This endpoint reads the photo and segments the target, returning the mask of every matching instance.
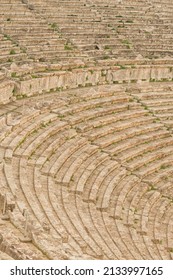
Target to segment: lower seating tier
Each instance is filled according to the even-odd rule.
[[[0,258],[25,259],[172,259],[173,241],[171,234],[172,229],[173,197],[172,187],[173,161],[173,143],[171,123],[165,122],[165,117],[158,115],[158,110],[171,108],[171,97],[172,91],[169,83],[163,84],[154,83],[143,87],[139,85],[123,85],[97,86],[92,89],[88,88],[83,88],[44,95],[44,100],[39,96],[14,101],[11,105],[12,110],[9,114],[9,105],[5,105],[0,116],[2,131],[0,135],[0,198],[1,206],[0,233],[2,237],[0,241]]]

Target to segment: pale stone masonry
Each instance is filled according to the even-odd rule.
[[[173,193],[172,189],[173,159],[173,34],[172,23],[173,5],[172,0],[104,0],[2,0],[0,6],[0,260],[75,259],[173,259]]]

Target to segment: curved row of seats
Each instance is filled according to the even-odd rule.
[[[94,0],[88,1],[84,0],[66,1],[45,1],[28,0],[23,2],[20,0],[15,1],[7,0],[3,0],[1,7],[0,35],[2,43],[0,47],[0,61],[3,65],[8,66],[13,62],[21,63],[26,62],[38,61],[42,62],[47,61],[53,63],[59,61],[73,61],[77,59],[88,60],[96,60],[100,59],[105,60],[113,58],[120,59],[146,58],[151,59],[164,58],[172,56],[172,31],[170,27],[171,22],[172,8],[171,2],[157,1],[153,0],[149,2],[143,1],[112,1],[106,2]]]
[[[19,0],[15,1],[4,0],[1,4],[1,8],[0,15],[1,13],[0,28],[0,35],[2,39],[2,43],[0,47],[0,61],[3,65],[7,66],[14,62],[23,63],[35,61],[42,61],[40,62],[49,61],[56,61],[73,59],[79,58],[83,56],[78,50],[71,45],[58,29],[57,25],[48,22],[43,16],[36,13],[35,10],[31,9],[31,5],[26,4]]]
[[[145,104],[145,96],[150,97],[151,87],[136,94],[133,85],[132,90],[122,85],[112,85],[66,91],[42,97],[34,97],[14,102],[12,111],[2,135],[0,145],[2,157],[1,170],[1,185],[16,198],[16,208],[13,215],[16,223],[20,229],[22,225],[20,220],[24,209],[27,209],[33,225],[31,229],[32,237],[37,250],[43,249],[48,258],[88,259],[172,259],[172,239],[170,233],[171,224],[172,204],[171,182],[173,151],[172,132],[162,118],[157,118],[157,112]],[[168,102],[163,105],[170,107],[171,86],[168,84],[161,86],[157,82],[153,87],[153,93],[162,96],[167,88]],[[42,240],[36,238],[36,232],[42,236]],[[157,97],[156,106],[160,102]]]
[[[93,0],[86,2],[85,0],[81,1],[77,0],[73,1],[49,1],[49,6],[46,1],[40,1],[30,0],[29,2],[33,4],[38,14],[43,14],[47,19],[51,17],[52,22],[57,24],[63,35],[67,38],[84,53],[88,53],[89,57],[106,59],[107,58],[136,58],[139,54],[144,58],[155,59],[161,57],[172,56],[172,32],[170,27],[171,13],[172,5],[168,5],[171,3],[166,3],[155,1],[115,1],[104,2],[99,0]]]

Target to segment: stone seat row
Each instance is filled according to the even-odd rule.
[[[142,258],[141,254],[143,249],[139,252],[137,248],[137,239],[134,239],[132,232],[125,224],[130,224],[124,221],[116,221],[116,227],[111,225],[108,221],[113,218],[107,216],[110,205],[110,201],[112,197],[117,197],[116,195],[112,196],[113,190],[117,191],[116,183],[119,186],[120,190],[129,192],[131,188],[129,184],[129,189],[123,188],[124,184],[117,183],[118,179],[123,181],[123,176],[127,176],[127,181],[124,186],[127,186],[129,173],[125,166],[120,168],[120,163],[114,159],[112,160],[110,156],[103,151],[98,150],[97,145],[86,144],[86,137],[82,139],[77,137],[76,133],[72,132],[73,138],[64,140],[62,134],[62,139],[58,146],[56,145],[57,137],[53,138],[55,142],[53,155],[50,150],[44,154],[50,157],[48,161],[43,155],[51,142],[51,134],[42,134],[47,136],[46,142],[42,142],[43,148],[40,147],[36,135],[29,134],[27,141],[23,143],[23,150],[18,150],[17,158],[15,160],[15,153],[10,165],[14,165],[16,172],[12,171],[8,163],[5,167],[5,172],[9,171],[6,178],[10,178],[9,174],[13,173],[17,175],[20,171],[20,180],[17,178],[19,189],[22,187],[24,193],[31,192],[40,202],[43,208],[52,206],[63,228],[66,222],[74,235],[73,242],[71,240],[71,247],[74,242],[78,242],[78,253],[82,250],[88,254],[96,257],[101,256],[101,251],[104,251],[103,258],[123,258],[123,252],[127,252],[128,258]],[[145,252],[144,256],[163,258],[162,250],[167,246],[165,228],[163,232],[164,245],[160,246],[152,242],[157,242],[154,237],[155,230],[151,226],[152,231],[148,230],[147,233],[150,239],[151,246],[149,252],[147,248],[148,240],[143,241]],[[23,152],[27,149],[27,143],[33,143],[28,139],[32,137],[34,142],[38,142],[35,147],[35,153],[28,159],[29,153],[26,159],[22,157]],[[127,240],[122,238],[119,246],[115,245],[115,241],[113,238],[113,232],[118,233],[120,237],[125,229]],[[122,196],[118,195],[119,202],[112,204],[116,205],[115,216],[121,216],[118,209],[123,210],[117,206],[126,204],[123,199],[124,196],[122,191]],[[37,209],[36,213],[41,213],[41,209],[38,203],[35,199],[31,203],[28,196],[27,200],[31,208]],[[47,183],[50,189],[49,194],[45,196],[39,196],[39,192],[40,188],[46,190]],[[96,228],[98,233],[101,225],[105,226],[102,237],[94,234]],[[144,232],[145,226],[145,216],[140,218],[144,221],[143,227],[139,228],[139,232]],[[87,224],[88,232],[83,224],[92,218],[92,223]],[[58,185],[59,186],[57,195],[55,200],[54,188]],[[98,95],[96,91],[95,96],[92,92],[91,100]],[[35,179],[30,182],[29,179],[25,180],[28,176]],[[68,122],[67,115],[62,121]],[[124,94],[127,99],[123,101],[128,103],[129,98]],[[51,216],[52,209],[49,214],[49,220],[52,220]],[[73,205],[67,204],[70,198]],[[131,255],[132,246],[136,248]],[[85,209],[86,216],[80,209]],[[110,246],[111,243],[114,249],[114,254]],[[169,252],[163,257],[170,257]],[[49,127],[42,126],[43,131]],[[100,241],[96,247],[96,240]],[[89,108],[84,106],[83,111]],[[43,139],[40,133],[39,140]],[[158,127],[158,125],[153,123],[153,126]],[[103,163],[99,162],[103,157]],[[142,180],[135,176],[136,180]],[[85,167],[88,162],[89,168]],[[108,118],[108,125],[111,119]],[[81,95],[81,99],[86,97]],[[103,221],[103,216],[107,217]],[[93,237],[91,242],[91,232]],[[148,116],[143,115],[144,119]],[[64,110],[59,108],[60,112]],[[137,107],[139,112],[139,104]],[[19,165],[19,169],[15,168]],[[38,170],[42,167],[42,171]],[[56,201],[58,198],[58,206]],[[105,232],[109,231],[109,235]],[[96,106],[97,103],[92,103]],[[98,156],[95,156],[96,151]],[[144,204],[141,204],[142,209]],[[98,216],[100,222],[98,223]],[[100,250],[99,247],[104,249]]]
[[[68,27],[68,29],[64,27],[64,23],[62,26],[61,18],[59,18],[56,14],[56,18],[54,18],[54,21],[58,23],[58,25],[61,30],[65,35],[66,36],[72,39],[81,28],[81,23],[79,29],[79,24],[74,22],[70,22],[70,18],[68,21],[68,26],[70,26],[69,24],[73,25],[73,28]],[[62,5],[58,7],[52,3],[50,3],[50,8],[52,4],[51,16],[57,9],[58,12],[59,8],[59,7],[63,10],[64,15],[69,13],[67,2],[63,3],[60,4]],[[126,25],[130,27],[125,31],[126,28],[121,28],[121,32],[119,33],[126,35],[124,34],[129,33],[129,29],[130,29],[130,33],[136,33],[136,31],[138,35],[138,27],[135,32],[134,27],[134,23],[128,22],[130,23]],[[160,25],[156,23],[154,25],[154,23],[150,25],[153,29],[153,26],[158,26],[158,32],[160,35],[160,28],[162,28],[162,30],[161,34],[166,33],[171,33],[171,30],[167,30],[167,26],[165,24],[161,23]],[[159,49],[159,45],[157,51],[158,52],[153,55],[160,55],[165,56],[167,53],[167,55],[171,55],[171,50],[170,52],[162,46]],[[101,12],[99,12],[99,6],[97,1],[97,9],[96,14],[100,15],[101,17],[101,22],[99,23],[100,22],[97,23],[96,32],[100,33],[99,29],[99,25],[103,31],[102,16]],[[117,32],[111,32],[111,28],[109,28],[104,27],[105,31],[106,29],[108,30],[109,29],[109,34],[113,34]],[[148,52],[144,52],[144,55],[147,56],[152,53],[153,50],[151,51],[148,50]],[[107,10],[109,11],[111,6],[108,6],[108,7],[104,5],[104,11]],[[46,17],[50,12],[45,9],[44,13]],[[80,15],[81,9],[80,10],[80,11],[74,10],[75,14]],[[86,29],[87,23],[83,22],[84,32]],[[91,56],[97,56],[97,55],[96,51],[93,55],[93,53],[87,53]],[[41,9],[40,4],[41,3],[37,3],[37,10]],[[76,1],[76,6],[82,4],[78,1]],[[141,53],[145,50],[143,49],[139,49],[135,51],[140,51]],[[142,3],[142,6],[150,6],[145,4],[147,3]],[[78,46],[78,42],[76,38],[75,44]],[[93,14],[91,14],[90,17],[93,18]],[[127,11],[127,7],[123,10]],[[148,45],[148,49],[152,48]],[[33,4],[35,4],[35,1],[32,1]],[[139,21],[139,28],[141,23]],[[146,27],[148,25],[147,21],[146,23]],[[123,55],[127,55],[125,52]],[[86,7],[81,8],[86,9]],[[87,30],[87,34],[88,32],[90,30]],[[141,22],[141,18],[140,16],[140,20]],[[162,54],[161,50],[163,50]],[[135,3],[132,4],[135,5]],[[135,6],[138,7],[138,5]],[[71,6],[70,9],[72,9]],[[93,3],[94,5],[94,0]],[[140,10],[140,5],[139,8]]]
[[[173,111],[172,102],[172,91],[167,90],[169,91],[157,92],[148,92],[141,94],[135,95],[138,97],[140,97],[141,101],[142,103],[143,101],[144,106],[147,106],[166,126],[167,124],[169,128],[172,128],[172,109]]]
[[[29,233],[35,245],[30,244],[28,248],[38,256],[38,251],[42,251],[47,258],[61,258],[124,259],[172,259],[172,238],[170,232],[172,228],[172,194],[171,190],[172,162],[172,141],[171,118],[166,123],[164,118],[158,118],[158,114],[166,114],[170,118],[172,113],[172,104],[170,84],[166,84],[166,90],[160,90],[160,85],[156,83],[154,91],[144,89],[140,91],[135,91],[135,86],[129,91],[129,84],[121,87],[99,87],[94,90],[88,88],[60,93],[56,91],[52,96],[44,94],[42,102],[35,97],[15,102],[16,110],[9,116],[1,115],[1,126],[3,130],[1,134],[0,182],[4,189],[12,194],[16,200],[16,208],[14,213],[10,214],[10,226],[15,225],[21,233],[24,229],[24,209],[27,209],[33,225]],[[76,38],[75,44],[80,49],[85,48],[84,37],[93,36],[93,31],[89,29],[84,36],[82,33],[77,34],[79,23],[73,24],[67,31],[59,21],[64,38]],[[105,37],[111,28],[107,28],[105,24],[100,23],[99,27],[95,24],[95,37]],[[120,46],[115,53],[110,54],[114,58],[120,51],[122,56],[135,54],[126,46],[121,49],[119,40],[113,47]],[[89,57],[96,57],[100,58],[109,51],[93,51],[90,44],[90,49],[83,52]],[[154,52],[160,55],[171,54],[168,49],[169,44],[165,44]],[[127,31],[133,30],[134,34],[138,31],[132,22],[127,28],[121,28],[125,40]],[[53,9],[44,10],[44,17],[48,18],[50,14],[57,13],[58,9]],[[171,29],[165,30],[166,24],[163,18],[163,36],[171,35]],[[132,1],[129,5],[126,0],[127,6],[120,11],[126,13],[131,4],[138,5],[139,1]],[[69,14],[67,2],[61,1],[64,10],[63,15]],[[75,14],[80,14],[80,1],[73,1],[78,8],[73,10]],[[62,34],[53,30],[50,38],[56,38]],[[91,18],[95,13],[101,17],[101,9],[94,10]],[[27,37],[25,42],[30,50],[34,45],[31,40],[28,46]],[[54,56],[55,52],[45,50],[46,55]],[[36,48],[32,58],[37,57],[39,48]],[[151,25],[161,27],[155,19]],[[153,94],[158,94],[158,102],[152,98]],[[68,57],[61,50],[57,55]],[[18,22],[17,16],[15,26],[22,27]],[[31,108],[29,114],[25,115],[25,110]],[[99,28],[104,27],[103,32],[99,34]],[[39,19],[39,4],[36,13]],[[78,39],[83,40],[83,45],[78,43]],[[150,48],[147,53],[151,53],[155,50]],[[142,8],[148,5],[142,1]],[[19,232],[13,231],[16,238]],[[86,20],[84,26],[90,27]],[[153,36],[160,34],[159,29]],[[50,6],[54,7],[54,3],[50,1]],[[48,20],[45,20],[45,32]],[[111,14],[109,6],[107,14]],[[7,27],[11,24],[7,20]],[[34,101],[39,103],[34,106]],[[70,53],[74,56],[75,51]],[[81,54],[76,52],[77,57]]]
[[[84,31],[87,30],[86,32],[87,36],[89,31],[88,27],[87,22],[82,23],[84,30],[82,28],[82,35],[81,32],[79,23],[69,22],[68,20],[68,27],[70,23],[72,25],[68,29],[64,27],[64,25],[58,23],[58,27],[64,35],[65,37],[69,37],[70,40],[76,37],[75,41],[75,45],[81,50],[88,56],[100,58],[105,54],[109,54],[111,58],[117,55],[125,56],[127,55],[135,58],[135,55],[131,49],[133,46],[129,48],[129,46],[125,45],[122,47],[118,46],[119,51],[114,51],[114,47],[111,51],[105,50],[101,52],[93,51],[95,46],[90,45],[90,46],[83,45],[83,46],[79,45],[78,40],[76,36],[79,29],[81,35],[84,36]],[[158,47],[153,45],[153,48],[146,51],[147,45],[144,51],[144,46],[136,46],[136,51],[142,53],[147,56],[152,54],[156,55],[160,55],[164,57],[166,55],[172,55],[171,49],[168,44],[164,46],[162,44],[159,50]],[[20,40],[20,36],[23,37],[23,33],[21,27],[21,23],[18,19],[13,21],[7,21],[5,29],[7,33],[11,34],[12,38],[14,36],[13,31],[17,32],[16,36],[17,35],[16,39],[18,39],[19,44],[21,44]],[[35,16],[39,19],[37,26],[32,22],[32,31],[31,33],[33,37],[38,36],[38,32],[46,32],[48,29],[48,23],[46,27],[46,21],[41,20],[40,15]],[[29,55],[38,59],[42,57],[48,54],[46,50],[44,55],[44,51],[43,47],[37,45],[37,51],[42,50],[43,54],[41,56],[35,52],[33,54],[29,51],[33,49],[33,44],[29,46],[26,39],[26,42],[22,41],[22,46],[26,46],[28,49]],[[92,22],[91,36],[93,36],[93,29],[96,37],[98,32],[100,33],[99,29],[103,29],[103,23],[96,22],[94,27]],[[121,32],[125,37],[126,32],[129,32],[129,28],[133,33],[138,32],[134,24],[128,24],[130,27],[126,29],[122,28]],[[50,49],[48,59],[50,59],[56,54],[51,50],[56,47],[54,47],[51,42],[47,49]],[[162,24],[162,30],[164,34],[172,31],[166,29],[166,25]],[[21,10],[23,6],[23,11],[27,10],[27,6],[20,4]],[[68,11],[68,6],[63,6],[64,2],[61,3],[64,8],[64,11]],[[57,46],[57,48],[63,49],[65,45],[61,44],[63,45]],[[106,33],[112,29],[104,27]],[[32,11],[29,11],[35,21],[36,19],[34,15],[33,15]],[[53,6],[52,6],[52,12],[58,8]],[[50,12],[45,10],[46,17]],[[58,52],[58,56],[63,56],[63,60],[64,55]],[[80,14],[80,10],[74,11],[78,14]],[[49,28],[49,33],[55,32]],[[107,47],[106,42],[104,46],[103,44],[103,49]],[[19,27],[21,36],[17,31]],[[11,29],[12,24],[16,28]],[[154,26],[158,26],[160,31],[160,24]],[[38,27],[42,25],[42,30]],[[92,51],[88,51],[88,46]],[[69,51],[65,55],[69,56]],[[91,17],[95,17],[93,13]],[[107,42],[109,42],[109,38],[107,38]],[[148,45],[148,49],[152,47]],[[70,52],[73,54],[74,50]],[[57,34],[60,31],[56,31]],[[110,32],[115,36],[114,33]],[[76,2],[80,5],[78,1]],[[48,5],[45,3],[46,7]],[[9,29],[6,27],[9,26]],[[127,49],[127,52],[124,50]],[[25,25],[24,23],[23,29]],[[101,34],[98,36],[102,36]],[[117,49],[117,43],[116,46]],[[50,5],[51,7],[51,2]],[[112,51],[112,55],[111,52]]]
[[[11,17],[13,13],[7,7],[6,16],[8,20],[4,24],[4,20],[0,25],[2,26],[3,33],[8,35],[10,41],[15,40],[21,49],[25,48],[25,53],[32,56],[32,59],[34,59],[34,55],[38,60],[40,56],[39,52],[42,51],[41,57],[46,57],[49,53],[49,59],[52,59],[53,56],[56,55],[61,58],[61,55],[63,60],[67,55],[67,59],[70,52],[73,52],[70,47],[66,52],[65,45],[67,41],[66,39],[59,39],[58,32],[52,27],[44,20],[39,16],[35,15],[24,6],[26,5],[21,4],[21,11],[18,7],[18,3],[14,3],[11,7],[12,7],[14,11],[15,17]],[[37,46],[33,46],[32,42],[27,41],[28,36],[34,40],[34,35],[37,40]],[[9,59],[7,56],[7,62],[11,60],[15,60],[16,56],[15,57],[16,50],[12,50],[14,54]],[[19,18],[21,17],[25,18],[25,23],[23,20],[23,25]],[[46,36],[46,38],[41,38],[40,32]],[[38,52],[32,53],[33,48],[37,49]],[[4,53],[3,59],[2,57],[2,63],[5,59],[5,55],[8,51]],[[41,43],[40,41],[38,45],[38,35],[41,39]],[[28,20],[26,24],[26,17],[29,17],[29,22]],[[64,50],[62,54],[57,51]],[[55,39],[57,45],[55,47]],[[27,16],[25,11],[28,11]],[[22,8],[23,10],[23,16],[22,13]],[[16,6],[16,11],[14,10]],[[25,41],[22,39],[25,38]],[[44,41],[45,47],[43,44]],[[74,53],[76,52],[74,49]],[[44,53],[45,50],[45,55]]]
[[[34,223],[36,226],[37,222],[35,219],[36,218],[38,219],[38,222],[42,224],[43,220],[47,223],[47,219],[49,221],[48,225],[51,230],[51,235],[55,236],[54,237],[51,242],[51,237],[52,236],[48,235],[47,240],[47,245],[46,244],[46,236],[42,237],[41,241],[44,241],[44,248],[47,252],[46,252],[49,256],[53,257],[50,252],[53,251],[52,254],[53,253],[55,258],[61,258],[63,254],[61,253],[58,257],[59,251],[57,241],[58,240],[62,238],[63,238],[63,242],[67,242],[67,236],[59,223],[57,225],[57,218],[56,220],[52,214],[51,216],[51,208],[48,215],[46,215],[42,213],[47,213],[42,210],[37,202],[36,195],[38,189],[36,187],[35,191],[32,190],[27,181],[25,160],[24,159],[20,161],[20,176],[19,180],[20,184],[20,188],[23,190],[24,194],[28,193],[25,199],[25,200],[23,199],[22,200],[22,207],[20,211],[22,211],[23,207],[31,209],[30,210],[32,215],[32,219],[34,219]],[[14,192],[14,179],[12,174],[16,174],[14,173],[18,170],[11,171],[10,165],[5,164],[4,169],[5,174],[8,185],[11,189],[12,192]],[[68,250],[74,254],[74,252],[78,252],[78,254],[79,254],[83,253],[78,249],[77,244],[73,245],[73,241],[68,245],[66,246],[66,250]],[[36,241],[36,245],[38,249],[42,248],[42,246],[40,240]],[[46,201],[44,197],[43,196],[44,207],[50,206],[45,203]],[[50,244],[54,244],[54,248],[52,251]],[[52,225],[51,221],[55,221],[53,223],[53,229],[51,225],[51,223]],[[18,197],[18,206],[20,201]],[[34,199],[33,200],[32,195],[34,195]],[[57,227],[58,229],[58,236],[57,233]],[[33,218],[33,212],[35,216]],[[56,234],[56,239],[54,239]],[[73,247],[70,249],[71,245]],[[64,256],[65,254],[65,249],[64,251]],[[17,162],[15,163],[16,167]],[[24,201],[26,200],[25,204],[24,202]],[[46,250],[46,246],[48,246]],[[16,178],[15,181],[17,181]],[[57,251],[58,248],[58,252]]]
[[[26,175],[31,173],[29,172],[26,173],[26,161],[25,159],[21,159],[20,162],[20,186],[23,190],[25,194],[26,193],[28,192],[27,199],[28,202],[31,208],[31,209],[35,209],[34,212],[38,220],[39,214],[40,213],[41,215],[41,210],[37,205],[37,203],[35,199],[31,202],[29,198],[30,196],[30,192],[34,194],[35,194],[35,192],[39,191],[38,180],[36,181],[37,187],[35,185],[35,189],[34,193],[30,187],[30,191],[29,188],[28,188],[30,184],[29,185],[29,180],[27,184]],[[6,178],[10,179],[9,175],[12,170],[7,166],[5,166],[5,171],[7,175]],[[56,225],[56,221],[54,218],[54,225],[55,229],[58,228],[58,234],[60,234],[61,230],[60,230],[61,228],[59,224],[57,228]],[[43,207],[46,207],[47,204],[45,203],[46,201],[44,197],[42,203],[43,203]],[[50,221],[53,220],[50,215],[51,215],[51,211],[49,209],[49,217]],[[78,239],[79,245],[80,243],[82,248],[84,246],[82,240],[80,242]],[[39,221],[41,221],[43,217],[42,218],[42,214],[39,219]],[[64,235],[64,231],[61,233],[63,237]],[[80,251],[77,253],[81,253]],[[14,188],[14,183],[13,186]],[[74,243],[73,241],[72,244]],[[76,244],[75,247],[76,249]],[[8,171],[8,175],[7,173]],[[25,171],[25,175],[24,173]],[[35,195],[34,196],[35,198]]]
[[[10,176],[9,175],[11,171],[11,169],[10,170],[8,166],[5,167],[5,172],[8,172],[6,178],[8,178],[8,181],[10,179]],[[23,180],[22,178],[24,178],[25,176],[21,176],[21,180]],[[21,172],[23,172],[24,171],[24,169],[21,169]],[[13,188],[14,188],[14,184],[13,184]],[[21,181],[21,184],[24,185],[22,184],[22,181]],[[25,185],[26,185],[26,182],[25,182]],[[9,171],[8,170],[9,170]],[[23,170],[23,171],[22,171]],[[26,187],[26,186],[25,187]],[[38,212],[39,212],[39,211]]]

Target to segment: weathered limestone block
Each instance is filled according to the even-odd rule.
[[[132,70],[128,68],[126,69],[122,69],[116,70],[112,72],[113,77],[113,81],[121,81],[126,80],[124,81],[129,81],[131,77],[130,76],[130,72],[131,74],[130,70]]]
[[[103,77],[105,75],[107,83],[111,84],[112,83],[120,79],[121,81],[122,77],[122,72],[119,70],[121,70],[119,66],[113,66],[109,67],[103,67],[102,72],[101,70],[102,75],[101,76]]]
[[[87,78],[88,72],[89,71],[82,69],[77,69],[73,70],[76,75],[76,78],[77,86],[85,86]]]
[[[99,69],[95,69],[88,71],[88,74],[86,78],[86,84],[88,84],[93,85],[93,86],[98,84],[101,79],[101,70]]]
[[[136,67],[138,68],[130,69],[130,80],[148,80],[149,82],[150,76],[150,69],[152,68],[148,67]]]
[[[5,104],[9,103],[13,95],[14,86],[14,82],[7,80],[8,81],[4,81],[0,83],[0,104]]]
[[[39,79],[39,93],[41,93],[43,91],[48,91],[52,88],[55,88],[55,84],[54,86],[53,84],[51,88],[50,84],[51,80],[53,80],[53,76],[45,76]]]
[[[106,76],[106,81],[110,84],[114,83],[113,82],[113,72],[110,70],[108,70]]]
[[[64,84],[65,88],[76,88],[77,86],[76,78],[76,74],[72,72],[66,72],[66,74],[64,76]]]
[[[64,71],[60,71],[62,72],[58,72],[56,75],[56,80],[57,82],[56,87],[59,88],[64,88],[65,78],[65,76],[66,72]]]
[[[171,68],[162,66],[157,66],[159,67],[152,67],[151,70],[151,79],[159,80],[168,79],[172,79],[173,75],[173,71],[171,71]]]
[[[40,85],[40,78],[36,78],[34,79],[23,81],[21,81],[20,88],[20,94],[24,94],[28,96],[32,96],[35,92],[36,93],[40,91],[39,83]]]
[[[93,66],[89,68],[80,68],[66,71],[44,72],[38,74],[36,73],[32,78],[16,82],[15,85],[14,95],[21,95],[31,96],[52,90],[62,89],[61,90],[67,89],[71,89],[79,87],[92,86],[104,84],[108,83],[108,84],[128,82],[149,81],[155,81],[159,80],[161,81],[172,80],[173,75],[173,71],[170,65],[166,66],[156,65],[133,65],[129,66],[117,65],[112,66],[98,67]],[[6,103],[10,102],[6,100]]]

